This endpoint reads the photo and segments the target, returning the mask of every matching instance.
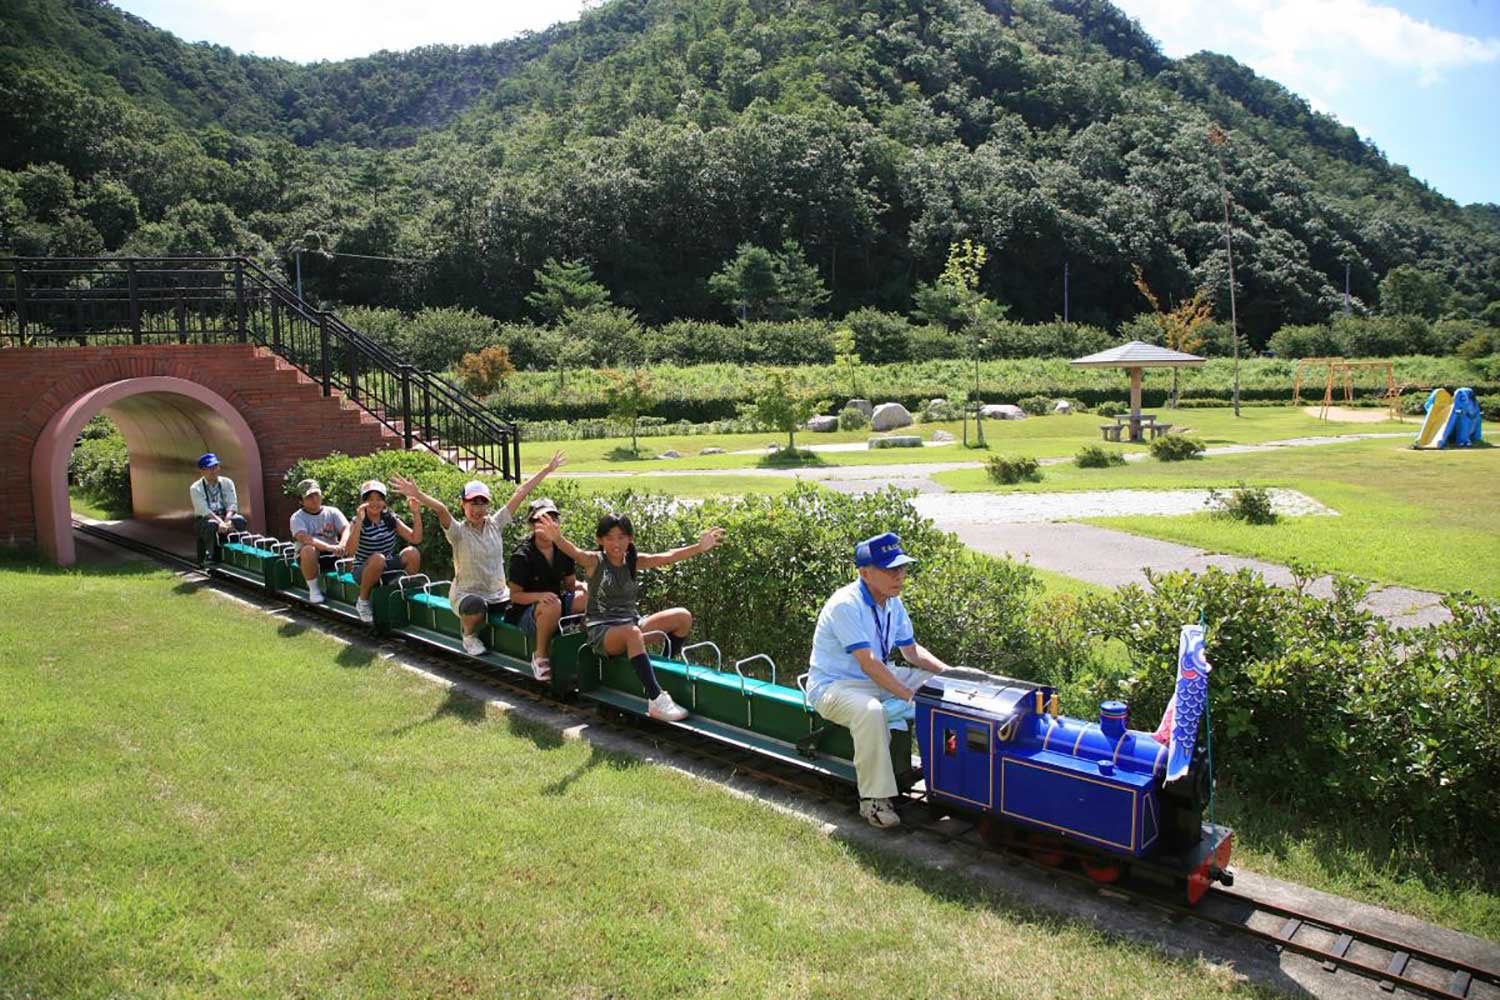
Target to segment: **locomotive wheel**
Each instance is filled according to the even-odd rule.
[[[1080,859],[1080,866],[1084,872],[1092,881],[1102,884],[1111,884],[1119,881],[1125,872],[1125,865],[1112,861],[1101,861],[1086,859]]]
[[[1027,837],[1027,852],[1036,863],[1048,867],[1058,867],[1062,865],[1066,857],[1064,850],[1056,839],[1043,834],[1032,834]]]

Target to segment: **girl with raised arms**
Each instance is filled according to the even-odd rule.
[[[669,654],[678,658],[694,621],[691,612],[681,607],[664,610],[642,618],[638,609],[637,571],[672,564],[711,550],[724,539],[725,530],[717,526],[704,531],[697,543],[654,555],[636,552],[631,521],[627,515],[607,514],[596,525],[597,550],[580,550],[563,536],[558,522],[546,518],[537,523],[536,532],[572,558],[587,575],[588,590],[587,637],[595,652],[603,656],[627,655],[649,698],[648,715],[662,721],[679,721],[688,715],[658,683],[644,644],[643,632],[658,631],[668,634]]]

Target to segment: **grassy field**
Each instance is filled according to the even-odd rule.
[[[628,456],[629,438],[522,443],[522,468],[534,468],[544,463],[554,450],[561,449],[568,454],[567,471],[612,471],[643,473],[688,469],[733,469],[754,467],[769,442],[785,445],[785,434],[769,432],[755,434],[666,436],[639,439],[642,458]],[[1090,414],[1036,416],[1020,421],[985,420],[984,427],[988,450],[966,449],[959,443],[936,447],[821,453],[820,458],[828,465],[866,465],[982,461],[990,454],[1026,454],[1035,457],[1069,456],[1084,444],[1100,442],[1100,423],[1113,421]],[[1417,431],[1414,423],[1385,422],[1368,424],[1325,422],[1290,407],[1245,407],[1237,419],[1227,407],[1175,411],[1162,418],[1187,429],[1208,444],[1250,443],[1317,435],[1337,436],[1381,431]],[[867,441],[872,433],[868,431],[825,433],[799,432],[797,446]],[[962,426],[955,421],[907,427],[895,433],[916,433],[929,440],[934,430],[945,430],[962,440]],[[704,447],[724,448],[728,452],[758,448],[760,454],[699,455]],[[653,456],[674,449],[685,457],[659,460]],[[1144,444],[1126,444],[1125,450],[1145,451]]]
[[[1227,553],[1256,557],[1279,563],[1302,559],[1326,570],[1348,573],[1374,580],[1439,591],[1469,588],[1489,597],[1500,597],[1500,577],[1493,571],[1500,548],[1500,449],[1484,448],[1421,452],[1410,449],[1404,440],[1375,439],[1327,446],[1209,457],[1187,462],[1163,463],[1150,460],[1107,469],[1080,469],[1070,464],[1046,467],[1041,482],[998,488],[980,469],[938,473],[933,478],[951,490],[1061,490],[1232,486],[1238,483],[1295,488],[1335,509],[1339,517],[1288,517],[1273,525],[1256,526],[1203,514],[1178,517],[1127,517],[1091,519],[1093,523]]]
[[[0,562],[0,679],[7,692],[0,735],[0,996],[723,996],[975,996],[1013,993],[1127,998],[1263,995],[1198,962],[1171,958],[981,892],[962,877],[921,870],[680,774],[595,750],[432,686],[363,651],[223,601],[159,570],[45,571]],[[37,630],[34,621],[73,621],[87,608],[89,627]]]

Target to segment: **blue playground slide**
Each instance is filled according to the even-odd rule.
[[[1433,449],[1451,446],[1465,447],[1482,441],[1482,417],[1478,403],[1472,389],[1465,387],[1451,394],[1444,388],[1434,389],[1425,403],[1426,417],[1413,446],[1419,449]]]

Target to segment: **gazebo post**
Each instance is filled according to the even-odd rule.
[[[1141,412],[1142,368],[1138,366],[1129,368],[1131,378],[1130,389],[1131,408],[1130,435],[1130,441],[1138,441],[1142,439],[1141,426]]]

